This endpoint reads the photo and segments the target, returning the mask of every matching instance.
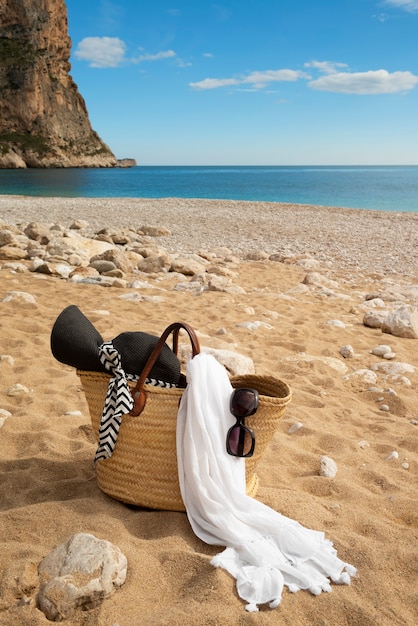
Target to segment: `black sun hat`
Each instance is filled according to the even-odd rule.
[[[100,360],[99,349],[104,340],[98,331],[76,305],[70,305],[61,312],[53,325],[50,342],[52,354],[58,361],[81,370],[107,372]],[[123,332],[112,340],[113,345],[120,355],[122,367],[127,374],[140,375],[153,349],[158,341],[159,337],[143,332]],[[149,376],[170,385],[178,385],[180,378],[180,363],[174,352],[165,344]]]

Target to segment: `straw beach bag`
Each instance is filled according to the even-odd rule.
[[[179,387],[166,388],[144,384],[168,337],[172,334],[173,352],[177,355],[180,329],[186,331],[191,343],[193,357],[200,353],[199,341],[194,331],[188,324],[179,322],[168,326],[155,346],[137,382],[129,384],[135,405],[130,414],[123,415],[115,448],[111,457],[97,462],[96,471],[99,488],[108,495],[126,503],[154,509],[178,511],[185,511],[179,488],[176,446],[176,422],[179,405],[184,389]],[[291,393],[287,384],[271,376],[246,375],[231,378],[232,387],[252,387],[259,391],[259,406],[255,415],[245,421],[254,430],[257,443],[254,455],[246,461],[246,479],[248,495],[255,496],[258,485],[256,466],[273,435],[291,397]],[[111,376],[106,373],[77,369],[89,408],[93,430],[97,438],[104,404]]]

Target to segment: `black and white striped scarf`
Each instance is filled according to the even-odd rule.
[[[119,431],[123,416],[132,410],[134,403],[127,381],[138,381],[139,375],[126,374],[122,367],[120,354],[113,345],[112,340],[104,343],[99,347],[99,358],[106,370],[112,374],[112,378],[110,379],[100,423],[99,430],[99,440],[98,447],[95,454],[94,463],[111,457],[115,448]],[[174,387],[177,385],[152,378],[147,378],[145,384],[167,388]]]

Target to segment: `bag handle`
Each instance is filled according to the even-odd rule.
[[[146,394],[144,390],[144,384],[150,373],[162,350],[169,335],[173,333],[173,351],[177,356],[178,350],[178,343],[179,333],[181,329],[185,330],[189,336],[192,347],[192,358],[200,353],[200,344],[195,332],[189,324],[181,322],[175,322],[168,326],[162,334],[150,355],[147,362],[144,367],[135,387],[132,392],[132,396],[134,401],[134,406],[130,413],[133,416],[138,416],[144,409],[146,401]]]

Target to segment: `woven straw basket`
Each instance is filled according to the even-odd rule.
[[[133,392],[140,387],[147,402],[139,415],[127,414],[123,416],[115,450],[110,458],[98,462],[96,468],[98,487],[108,495],[129,504],[160,510],[185,511],[178,480],[176,445],[176,421],[179,404],[184,388],[164,388],[143,384],[155,360],[149,368],[150,358]],[[252,387],[259,391],[259,406],[254,416],[247,418],[246,423],[255,432],[256,444],[254,455],[246,461],[247,495],[255,496],[258,486],[256,467],[264,451],[272,438],[285,409],[291,398],[291,393],[287,384],[271,376],[244,375],[231,378],[232,387]],[[110,376],[106,373],[77,370],[88,403],[93,430],[97,437]],[[200,352],[199,344],[192,328],[181,322],[168,327],[154,350],[158,354],[168,335],[174,330],[173,350],[177,353],[178,332],[180,328],[186,329],[192,341],[193,356]]]

